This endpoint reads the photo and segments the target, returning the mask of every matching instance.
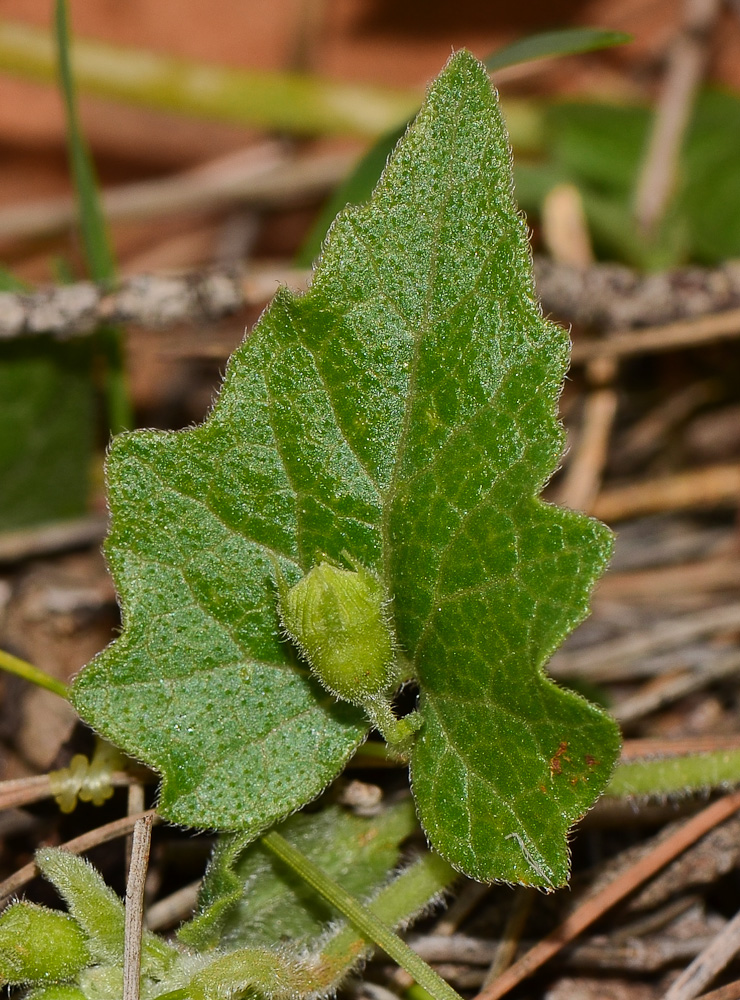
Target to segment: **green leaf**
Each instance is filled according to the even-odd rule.
[[[461,1000],[460,995],[433,969],[370,908],[360,903],[337,882],[327,877],[326,873],[275,831],[270,831],[261,838],[261,843],[303,879],[348,920],[356,931],[360,933],[365,940],[378,946],[404,970],[435,1000]]]
[[[383,132],[359,161],[347,178],[336,188],[319,215],[296,257],[297,267],[310,267],[318,254],[327,232],[335,216],[348,205],[360,204],[369,198],[382,173],[389,156],[409,125],[407,121]],[[624,44],[632,40],[632,36],[621,32],[589,28],[574,28],[541,33],[518,40],[497,50],[483,61],[488,71],[493,72],[524,62],[545,58],[572,55]],[[509,111],[514,112],[513,104]]]
[[[525,211],[536,213],[545,194],[554,184],[566,181],[578,185],[594,243],[601,256],[619,259],[643,269],[669,268],[690,259],[710,264],[740,255],[740,198],[736,181],[736,164],[740,155],[740,98],[734,94],[708,90],[699,95],[681,154],[674,197],[658,232],[648,242],[634,224],[632,203],[634,187],[647,142],[651,117],[648,108],[592,103],[560,103],[546,111],[547,157],[538,163],[518,163],[515,172],[518,196]]]
[[[197,915],[180,929],[179,938],[188,945],[198,947],[271,946],[276,940],[302,947],[320,934],[335,916],[330,907],[258,842],[245,849],[245,835],[235,834],[222,836],[211,860],[201,892]],[[416,827],[412,803],[404,802],[371,819],[355,816],[334,806],[313,814],[300,814],[289,819],[280,829],[283,836],[356,897],[365,897],[385,881],[398,860],[400,844]]]
[[[65,914],[26,902],[19,902],[8,907],[0,917],[0,982],[4,985],[27,985],[64,981],[71,978],[89,962],[89,956],[84,935],[75,921]]]
[[[265,997],[271,1000],[290,1000],[313,993],[316,985],[309,977],[308,973],[294,960],[267,948],[250,948],[219,956],[202,970],[197,971],[188,984],[186,994],[189,1000],[225,1000],[250,996]]]
[[[36,852],[36,862],[43,875],[51,881],[68,906],[71,915],[84,932],[92,958],[98,963],[122,962],[124,946],[125,909],[122,902],[106,884],[95,868],[84,859],[58,848],[45,848]],[[141,972],[157,976],[165,972],[176,958],[177,951],[161,938],[148,931],[143,931]]]
[[[484,60],[484,64],[489,72],[493,73],[509,66],[540,59],[573,55],[626,44],[632,41],[632,35],[623,32],[585,27],[579,27],[545,32],[519,39],[499,49]]]
[[[0,292],[25,292],[29,290],[29,286],[25,282],[18,278],[10,271],[6,268],[0,265]]]
[[[67,984],[58,984],[45,987],[41,987],[33,990],[27,994],[25,1000],[89,1000],[80,988],[76,986]]]
[[[681,159],[684,183],[679,197],[690,229],[693,258],[709,264],[740,256],[740,191],[737,181],[737,165],[740,154],[740,96],[736,93],[708,90],[700,95]]]
[[[475,878],[559,884],[567,878],[566,830],[604,788],[618,750],[617,728],[606,715],[546,679],[542,664],[586,612],[588,595],[610,552],[610,534],[602,524],[535,499],[558,462],[564,441],[554,413],[569,354],[567,334],[543,319],[534,295],[527,232],[512,197],[510,149],[484,67],[464,51],[454,57],[432,87],[416,121],[397,148],[369,205],[340,214],[331,231],[309,292],[300,299],[283,290],[230,363],[219,401],[204,425],[178,434],[142,432],[117,438],[108,463],[112,527],[106,550],[123,601],[123,636],[79,675],[72,696],[80,714],[113,741],[163,772],[161,812],[177,822],[258,832],[314,796],[335,775],[368,730],[360,710],[332,700],[311,680],[279,633],[271,559],[276,557],[290,586],[322,559],[371,569],[385,581],[397,642],[420,685],[423,727],[411,754],[414,793],[432,845]]]
[[[81,342],[61,344],[46,337],[0,343],[0,531],[9,531],[37,524],[82,516],[87,508],[93,449],[94,400],[91,373],[91,353],[89,344]]]

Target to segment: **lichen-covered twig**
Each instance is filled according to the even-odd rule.
[[[29,293],[0,293],[0,340],[44,333],[63,338],[86,334],[100,324],[132,322],[143,326],[166,326],[184,322],[201,323],[218,319],[246,305],[265,305],[282,282],[295,289],[305,287],[309,273],[287,267],[251,268],[244,273],[234,267],[177,275],[140,275],[125,280],[114,289],[105,289],[88,282],[42,289]],[[577,268],[538,257],[535,262],[536,282],[545,312],[560,321],[607,332],[659,326],[740,308],[740,262],[728,262],[717,268],[690,267],[658,274],[642,275],[621,265],[599,264],[589,268]],[[586,360],[599,351],[596,345],[576,345],[578,360]]]

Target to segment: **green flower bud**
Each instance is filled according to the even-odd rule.
[[[24,901],[13,904],[0,916],[0,984],[25,985],[49,983],[70,979],[89,963],[90,958],[83,931],[69,915]]]
[[[327,562],[321,562],[292,587],[288,587],[282,576],[278,575],[281,621],[289,636],[295,643],[324,687],[336,697],[357,705],[363,705],[370,698],[388,690],[396,680],[393,636],[384,612],[385,596],[382,584],[371,572],[359,565],[355,570],[341,569]]]

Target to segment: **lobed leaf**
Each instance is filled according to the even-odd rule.
[[[542,664],[586,612],[588,595],[610,552],[610,534],[602,524],[535,499],[558,462],[563,440],[554,412],[568,358],[568,335],[543,318],[534,293],[526,228],[513,201],[509,147],[494,95],[482,65],[462,51],[451,59],[392,157],[369,205],[344,211],[332,227],[310,291],[299,299],[282,290],[230,364],[219,400],[205,424],[182,433],[141,432],[116,439],[108,464],[112,525],[106,551],[122,598],[125,631],[76,681],[73,696],[77,710],[107,737],[163,772],[161,812],[178,823],[246,830],[252,836],[319,793],[368,732],[360,710],[333,701],[311,680],[279,633],[270,559],[277,558],[290,585],[322,558],[361,564],[383,577],[399,645],[420,685],[423,727],[410,754],[418,811],[433,845],[454,865],[481,880],[503,879],[552,886],[567,879],[566,832],[604,787],[618,750],[617,727],[599,710],[545,678]]]

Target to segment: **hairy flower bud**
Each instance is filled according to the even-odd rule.
[[[392,634],[384,612],[385,593],[382,584],[370,571],[359,565],[356,570],[341,569],[327,562],[321,562],[291,588],[279,577],[280,613],[283,626],[310,665],[312,671],[328,691],[337,697],[357,705],[362,705],[371,697],[386,691],[393,684],[395,677],[395,660]]]

